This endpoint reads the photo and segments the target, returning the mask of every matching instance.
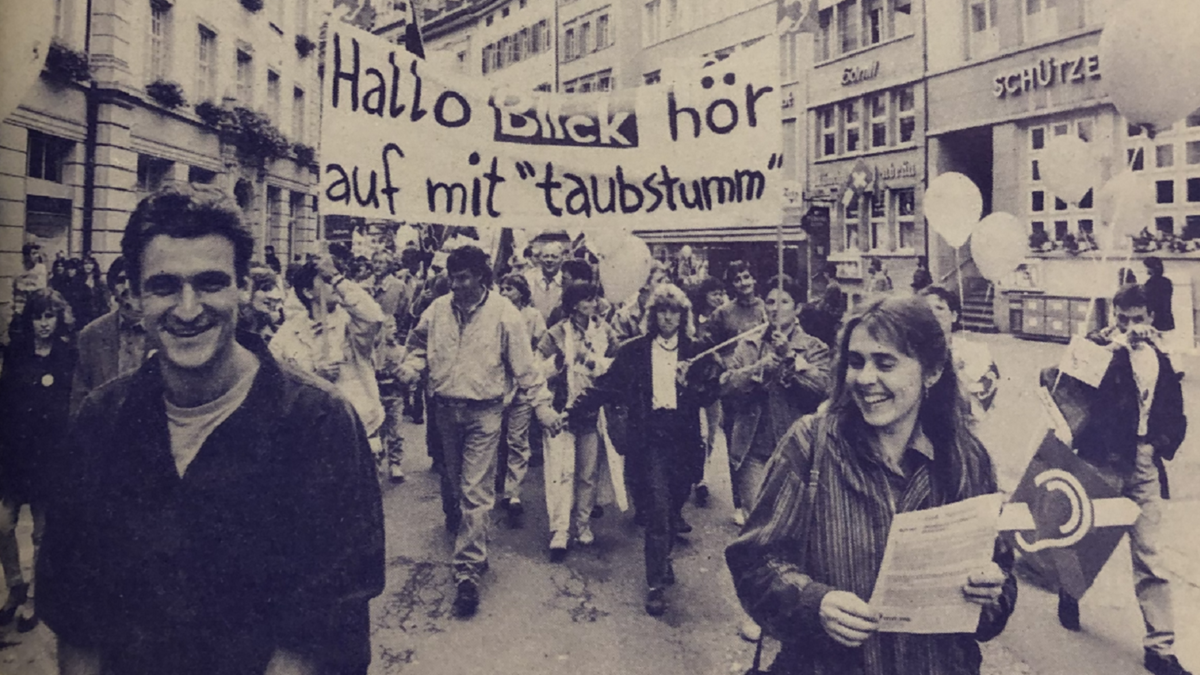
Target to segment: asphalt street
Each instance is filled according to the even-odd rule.
[[[750,665],[754,647],[737,636],[742,618],[722,556],[724,547],[735,535],[726,470],[717,470],[709,508],[686,507],[685,516],[695,529],[675,551],[677,583],[668,593],[669,610],[662,618],[649,617],[642,608],[645,588],[640,530],[612,504],[594,525],[597,541],[590,547],[572,549],[565,563],[551,563],[547,556],[548,534],[540,470],[532,470],[526,484],[526,527],[511,531],[498,512],[490,547],[491,570],[484,580],[479,614],[467,622],[451,616],[454,589],[449,562],[451,542],[443,527],[436,478],[424,453],[423,427],[406,424],[405,484],[383,488],[387,533],[387,589],[372,605],[374,656],[372,675],[519,673],[527,675],[653,674],[657,675],[740,674]],[[1133,596],[1127,547],[1121,546],[1081,604],[1084,631],[1072,634],[1057,625],[1054,595],[1023,580],[1017,609],[1005,633],[984,647],[984,674],[1067,674],[1128,675],[1140,672],[1142,623]],[[1014,486],[1047,422],[1032,388],[1038,368],[1055,363],[1063,346],[1028,342],[1003,336],[974,336],[990,345],[1003,377],[994,413],[983,431],[998,466],[1002,487]],[[1200,508],[1200,452],[1189,438],[1170,468],[1174,498],[1165,512],[1164,554],[1173,576],[1179,640],[1176,649],[1185,665],[1200,671],[1200,539],[1195,526]],[[53,674],[53,635],[43,626],[23,636],[7,628],[0,635],[0,674]],[[1182,355],[1175,360],[1189,373],[1183,384],[1190,419],[1200,422],[1200,356]],[[27,555],[29,530],[26,519],[20,531]],[[715,467],[724,467],[722,444],[718,443]]]

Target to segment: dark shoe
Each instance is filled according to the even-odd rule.
[[[470,579],[463,579],[458,582],[456,596],[453,603],[453,610],[456,617],[465,619],[474,616],[477,610],[479,602],[479,594],[477,582]]]
[[[415,425],[423,425],[425,421],[423,414],[419,413],[412,416],[412,423]]]
[[[27,605],[21,609],[17,618],[16,625],[18,633],[26,633],[31,631],[39,625],[40,621],[35,610]]]
[[[1060,624],[1066,629],[1077,632],[1081,630],[1079,605],[1077,600],[1064,591],[1060,590],[1059,593],[1057,614]]]
[[[1160,655],[1147,650],[1144,653],[1144,665],[1147,670],[1155,675],[1192,675],[1189,671],[1185,670],[1179,662],[1176,656],[1172,654]]]
[[[682,516],[680,516],[675,519],[674,528],[675,533],[680,534],[687,534],[693,532],[693,527],[682,518]]]
[[[504,506],[507,516],[508,526],[512,529],[522,529],[524,525],[524,508],[522,503],[518,501],[509,501],[505,500]]]
[[[646,597],[645,606],[646,612],[653,617],[661,616],[665,613],[667,606],[665,599],[665,590],[662,588],[651,588],[648,592]]]
[[[604,513],[604,508],[600,505],[595,505],[592,510],[590,514],[590,519],[599,519],[603,517]]]
[[[389,470],[389,479],[392,484],[399,484],[404,482],[406,478],[399,466],[392,466]]]
[[[12,622],[19,607],[25,603],[28,597],[28,584],[19,584],[10,588],[9,589],[8,597],[5,603],[0,609],[0,625],[7,625]]]
[[[703,484],[698,484],[695,489],[694,500],[697,507],[706,508],[709,502],[709,490],[707,486]]]

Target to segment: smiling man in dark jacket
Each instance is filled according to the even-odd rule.
[[[278,365],[255,336],[236,336],[239,290],[245,286],[253,243],[236,210],[214,198],[171,189],[144,199],[132,216],[122,242],[133,290],[141,297],[147,337],[158,353],[138,370],[102,386],[83,402],[58,465],[47,506],[46,536],[38,566],[38,612],[56,634],[62,674],[137,673],[214,674],[365,673],[370,660],[368,600],[382,591],[384,559],[381,502],[366,434],[349,403],[326,384]]]

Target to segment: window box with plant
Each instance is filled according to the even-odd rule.
[[[316,151],[314,147],[298,142],[292,145],[292,149],[296,162],[301,165],[306,167],[314,165],[316,157]]]
[[[150,98],[163,107],[169,109],[176,109],[186,105],[186,100],[184,96],[182,87],[178,83],[164,80],[158,80],[151,83],[146,86],[146,91]]]
[[[73,82],[85,83],[91,79],[90,67],[88,57],[84,52],[74,50],[59,42],[53,40],[50,44],[43,70],[43,75],[51,81],[60,84],[67,84]]]
[[[316,49],[317,45],[307,36],[299,33],[295,38],[295,48],[300,58],[306,58]]]

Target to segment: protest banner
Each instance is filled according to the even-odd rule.
[[[673,81],[612,92],[561,95],[507,88],[430,63],[383,39],[349,25],[334,23],[327,35],[320,151],[322,211],[326,214],[471,226],[660,229],[779,223],[784,180],[778,75],[778,40],[764,39],[715,64],[677,70]]]

